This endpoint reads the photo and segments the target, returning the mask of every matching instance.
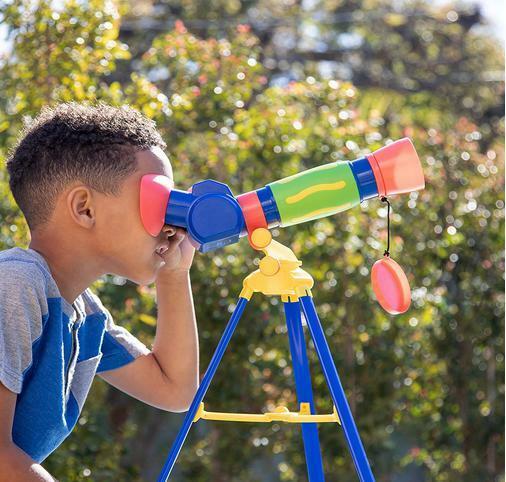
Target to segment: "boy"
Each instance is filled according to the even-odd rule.
[[[134,397],[162,410],[177,412],[187,411],[198,387],[198,340],[189,273],[195,251],[183,229],[164,226],[158,237],[153,237],[143,228],[139,210],[140,178],[150,173],[172,177],[171,164],[162,149],[166,146],[152,121],[129,107],[115,108],[101,103],[93,106],[67,102],[54,108],[45,108],[24,130],[7,163],[11,191],[27,221],[31,236],[28,250],[17,247],[0,252],[0,482],[56,480],[39,464],[69,435],[79,416],[95,373],[112,385]],[[151,351],[127,330],[115,324],[109,312],[87,286],[106,273],[119,275],[141,285],[156,283],[158,318],[155,340]]]

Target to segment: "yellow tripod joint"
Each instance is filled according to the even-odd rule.
[[[300,403],[300,408],[299,412],[290,412],[287,407],[283,406],[276,407],[275,411],[262,414],[236,413],[212,412],[205,411],[203,402],[201,402],[198,410],[193,421],[196,422],[200,419],[223,421],[268,423],[276,421],[288,423],[337,423],[341,424],[335,405],[333,408],[333,414],[312,415],[310,411],[310,404],[306,402]]]
[[[290,300],[296,301],[301,296],[311,296],[310,290],[314,283],[312,277],[300,267],[302,263],[297,258],[291,249],[272,239],[270,231],[265,228],[256,228],[251,235],[250,243],[253,248],[264,253],[265,257],[260,260],[258,269],[245,278],[240,296],[249,300],[254,292],[260,292],[266,295],[279,295],[285,298],[290,297]]]

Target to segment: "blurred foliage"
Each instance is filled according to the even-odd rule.
[[[504,117],[496,110],[504,94],[503,83],[474,78],[483,71],[504,69],[499,48],[487,36],[474,32],[453,7],[436,12],[424,2],[409,3],[403,9],[380,15],[385,2],[314,1],[309,10],[322,40],[338,42],[338,34],[362,32],[362,46],[340,59],[354,74],[349,83],[337,70],[328,78],[320,72],[314,53],[302,63],[274,41],[286,27],[282,18],[309,19],[296,2],[210,2],[112,3],[101,0],[60,2],[12,0],[0,4],[0,19],[10,32],[11,50],[0,59],[0,155],[3,159],[16,139],[24,117],[36,115],[42,105],[73,99],[84,101],[104,100],[115,105],[128,103],[156,121],[173,164],[176,184],[181,190],[206,177],[224,181],[237,195],[298,171],[336,160],[355,159],[405,134],[412,138],[422,161],[427,182],[426,190],[392,198],[392,256],[407,270],[414,298],[409,313],[392,318],[377,305],[370,287],[370,266],[382,255],[386,240],[386,207],[374,199],[337,216],[272,232],[278,241],[289,245],[315,279],[314,299],[377,481],[451,481],[504,480],[504,291]],[[60,481],[155,480],[185,415],[166,413],[138,402],[96,380],[73,434],[43,463]],[[298,409],[281,300],[256,295],[248,306],[205,398],[207,410],[249,412],[271,411],[279,404]],[[300,427],[289,424],[239,424],[201,421],[193,427],[176,464],[173,480],[210,481],[298,481],[307,480]],[[199,329],[201,373],[205,372],[247,274],[256,269],[259,259],[244,240],[220,251],[196,255],[191,275]],[[150,347],[155,335],[156,303],[154,286],[138,286],[111,273],[92,286],[118,321]],[[319,431],[328,482],[357,480],[340,427],[323,423]],[[28,245],[30,232],[9,191],[5,167],[0,170],[0,249]],[[333,405],[311,341],[307,342],[317,413],[330,412]],[[171,29],[144,28],[138,37],[123,26],[143,18],[159,20],[175,14],[188,17],[188,24],[177,20]],[[365,14],[340,28],[345,9]],[[238,21],[254,8],[259,22],[251,26]],[[271,31],[260,22],[267,7],[272,13]],[[454,71],[473,76],[456,85]],[[283,59],[288,66],[281,83],[279,66]],[[364,62],[370,50],[374,47],[374,63]],[[365,22],[374,11],[378,21]]]
[[[483,33],[486,23],[476,2],[441,5],[418,0],[404,0],[396,3],[386,0],[310,0],[299,2],[292,0],[258,0],[252,1],[208,0],[201,2],[194,0],[148,0],[134,3],[125,14],[120,29],[120,37],[132,47],[132,62],[128,63],[129,68],[137,69],[136,59],[140,59],[158,33],[173,25],[177,18],[184,18],[186,27],[200,37],[233,38],[237,23],[247,23],[258,38],[262,47],[260,58],[270,82],[284,85],[291,80],[301,80],[310,75],[317,77],[321,75],[351,81],[356,87],[378,87],[384,90],[412,94],[422,91],[429,91],[438,95],[438,110],[448,109],[478,118],[501,117],[504,110],[504,70],[503,51],[498,41]],[[120,69],[113,77],[124,75],[124,69]]]

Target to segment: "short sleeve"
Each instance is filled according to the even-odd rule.
[[[135,360],[138,356],[149,354],[150,350],[138,339],[125,328],[115,324],[111,314],[108,309],[104,306],[98,296],[87,289],[87,294],[92,297],[93,301],[99,309],[105,316],[105,330],[101,349],[102,357],[97,368],[97,373],[118,368],[127,364]]]
[[[35,263],[13,260],[0,261],[0,380],[5,387],[17,394],[21,393],[24,375],[32,363],[32,352],[33,346],[40,337],[43,325],[43,315],[47,315],[47,301],[45,293],[45,277]]]

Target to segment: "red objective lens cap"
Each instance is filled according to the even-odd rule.
[[[387,255],[383,259],[376,261],[372,268],[371,275],[373,290],[382,308],[390,314],[398,314],[406,312],[410,305],[411,301],[411,293],[409,283],[405,274],[400,265]]]

